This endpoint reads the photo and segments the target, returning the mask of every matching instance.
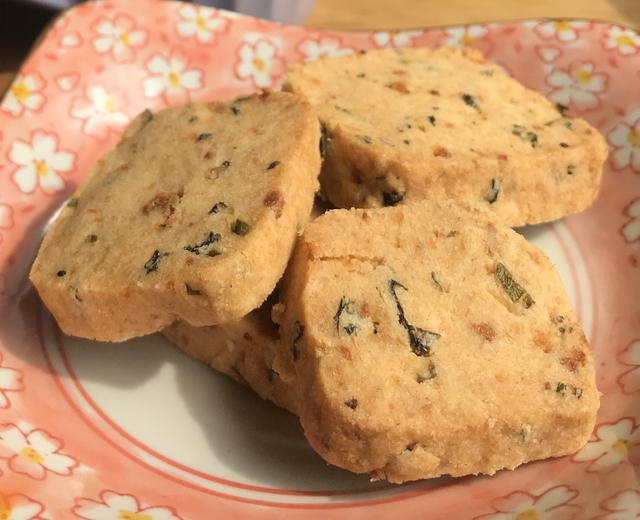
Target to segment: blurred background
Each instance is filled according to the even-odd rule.
[[[202,0],[198,3],[229,9],[286,23],[303,24],[311,27],[339,29],[401,29],[481,22],[545,17],[564,18],[586,18],[616,22],[636,29],[640,28],[640,0],[539,0],[533,1],[507,0],[391,0]],[[72,0],[0,0],[0,94],[42,32],[61,10],[79,2]]]

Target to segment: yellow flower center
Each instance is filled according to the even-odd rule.
[[[123,33],[119,36],[119,41],[120,39],[121,43],[127,46],[131,45],[131,39],[129,34],[127,33]]]
[[[567,31],[572,29],[570,22],[562,20],[554,22],[554,26],[557,32]]]
[[[628,440],[618,438],[616,441],[612,446],[612,450],[617,453],[621,455],[626,455],[628,451]]]
[[[464,47],[465,46],[469,46],[473,45],[474,39],[474,38],[470,36],[466,33],[464,33],[460,40]]]
[[[537,511],[533,509],[528,509],[518,514],[515,518],[515,520],[538,520],[541,518],[540,517]]]
[[[196,24],[199,29],[206,29],[206,21],[202,16],[198,16],[196,20]]]
[[[11,87],[11,91],[15,98],[21,101],[25,100],[30,96],[30,92],[27,86],[22,82],[17,82]]]
[[[115,104],[113,98],[109,98],[106,102],[105,104],[105,108],[108,112],[112,112],[115,111]]]
[[[615,39],[618,45],[622,47],[636,47],[636,45],[634,41],[629,35],[621,34],[622,35],[618,35]]]
[[[180,85],[180,76],[174,72],[170,72],[168,75],[168,80],[171,86],[177,89]]]
[[[27,446],[20,451],[20,455],[25,459],[30,462],[36,464],[42,464],[44,461],[44,457],[31,447]]]
[[[37,174],[42,177],[46,177],[49,173],[49,169],[45,161],[40,160],[36,160],[35,162],[35,166]],[[33,449],[31,448],[24,448],[23,451],[27,449]]]
[[[120,510],[118,513],[118,520],[153,520],[152,516],[144,514],[136,513],[130,511],[124,510]]]
[[[12,513],[12,509],[2,507],[4,508],[0,508],[0,520],[6,520],[10,517]]]
[[[260,72],[264,71],[266,65],[264,61],[260,58],[254,58],[253,62],[254,68]]]
[[[627,137],[628,142],[633,146],[636,147],[640,147],[640,130],[635,130],[635,129],[630,131]]]
[[[580,68],[573,72],[574,77],[576,78],[579,83],[586,84],[590,82],[591,82],[593,76],[592,73],[587,70]]]

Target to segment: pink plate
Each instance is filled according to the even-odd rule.
[[[353,33],[311,31],[175,2],[138,0],[126,2],[103,1],[79,5],[60,17],[25,64],[0,105],[0,513],[1,519],[103,519],[158,520],[232,518],[454,518],[537,519],[636,518],[640,511],[640,271],[640,36],[629,29],[604,23],[583,21],[534,21],[399,32]],[[577,455],[528,465],[490,477],[433,480],[392,487],[327,466],[307,445],[295,418],[258,399],[250,391],[182,355],[157,335],[121,344],[99,345],[62,335],[28,283],[27,274],[45,226],[102,153],[114,145],[128,122],[144,108],[158,109],[193,99],[227,98],[265,87],[277,87],[287,63],[370,48],[441,45],[478,47],[518,79],[598,126],[612,147],[598,201],[589,211],[553,224],[526,229],[523,234],[546,251],[557,266],[591,340],[596,357],[602,405],[592,440]]]

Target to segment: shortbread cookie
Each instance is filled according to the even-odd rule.
[[[272,302],[268,299],[262,306],[239,320],[217,326],[195,327],[183,321],[177,322],[161,332],[164,336],[190,356],[250,387],[261,397],[268,400],[294,413],[293,401],[287,386],[272,368],[273,361],[278,343],[278,328],[270,319]]]
[[[514,226],[550,221],[586,209],[596,197],[607,149],[604,139],[583,119],[567,117],[563,108],[555,106],[539,94],[526,88],[506,74],[499,66],[487,63],[478,51],[447,48],[433,49],[382,50],[294,65],[289,69],[284,88],[307,98],[317,109],[325,130],[326,157],[320,178],[322,189],[336,207],[377,207],[424,199],[439,200],[447,198],[479,204],[487,208],[503,223]]]
[[[282,304],[275,314],[280,324],[281,345],[273,367],[290,386],[305,434],[314,449],[329,462],[346,469],[395,482],[449,475],[489,474],[530,461],[573,453],[586,443],[593,428],[599,401],[590,346],[568,300],[562,281],[546,256],[514,231],[496,223],[484,210],[466,209],[446,200],[378,209],[330,211],[308,225],[298,243],[285,278]]]
[[[146,111],[134,121],[117,147],[98,162],[86,183],[76,193],[47,234],[31,272],[31,278],[43,300],[65,333],[100,340],[117,341],[163,329],[180,318],[195,326],[211,325],[238,319],[259,306],[272,291],[285,268],[299,227],[308,218],[313,202],[320,165],[318,120],[310,104],[289,93],[265,93],[229,102],[197,103],[153,113]]]

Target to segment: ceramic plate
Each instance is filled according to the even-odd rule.
[[[179,3],[139,0],[130,2],[101,2],[82,4],[59,18],[26,62],[0,105],[0,491],[1,519],[163,520],[229,518],[478,518],[507,519],[636,518],[639,512],[640,398],[640,36],[627,28],[589,21],[533,21],[396,32],[354,33],[312,31]],[[430,480],[392,487],[326,465],[307,445],[296,419],[255,396],[247,389],[187,358],[157,335],[121,344],[96,344],[62,335],[28,282],[27,274],[45,227],[101,154],[114,145],[128,122],[146,107],[156,110],[193,99],[227,98],[278,85],[287,63],[378,47],[439,46],[476,46],[522,82],[589,120],[606,136],[611,149],[600,196],[590,211],[555,223],[524,230],[526,237],[546,251],[558,268],[594,348],[602,403],[592,440],[575,456],[534,463],[490,477]]]

